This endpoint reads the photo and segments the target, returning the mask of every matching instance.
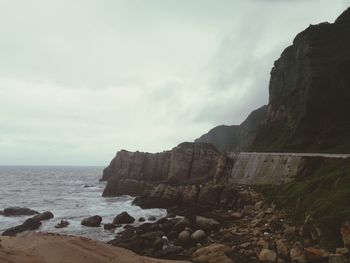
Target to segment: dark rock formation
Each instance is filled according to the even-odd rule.
[[[350,121],[347,115],[350,110],[350,92],[348,88],[350,84],[350,52],[349,9],[332,24],[326,23],[311,26],[296,36],[292,45],[285,49],[280,58],[275,62],[272,70],[269,91],[270,95],[268,108],[266,116],[266,123],[258,133],[253,149],[260,150],[286,151],[290,150],[303,151],[307,150],[314,151],[338,151],[349,152]]]
[[[350,120],[347,115],[350,110],[350,56],[350,34],[349,27],[350,13],[348,8],[333,24],[325,23],[311,26],[296,36],[292,45],[285,49],[280,58],[276,61],[272,70],[269,91],[270,95],[268,108],[266,116],[266,123],[259,131],[252,149],[259,150],[288,151],[335,151],[349,152],[350,146],[349,136],[350,132]]]
[[[102,217],[100,216],[96,215],[94,216],[93,216],[86,218],[81,221],[81,225],[92,227],[99,227],[101,222],[102,222]]]
[[[28,218],[30,219],[25,220],[23,224],[13,227],[10,228],[6,230],[1,234],[4,236],[14,236],[17,234],[25,231],[34,230],[40,227],[41,226],[41,222],[32,218]]]
[[[3,215],[6,216],[15,216],[32,215],[38,214],[40,213],[36,211],[28,208],[18,207],[8,207],[3,210]]]
[[[105,189],[104,188],[103,196],[108,197],[108,196],[125,195],[129,195],[136,196],[141,194],[144,192],[153,188],[153,185],[144,181],[140,181],[133,179],[121,179],[117,177],[111,177]]]
[[[220,224],[212,218],[208,218],[191,214],[190,218],[174,218],[170,219],[166,218],[162,218],[155,222],[151,223],[145,223],[139,226],[130,226],[113,240],[108,243],[130,249],[138,253],[151,256],[170,258],[183,258],[182,252],[186,248],[178,245],[192,246],[194,246],[200,242],[208,242],[206,233],[201,229],[203,226],[208,230],[217,230]],[[185,253],[190,253],[191,249],[190,250]]]
[[[235,204],[237,195],[235,190],[229,186],[222,184],[208,183],[206,184],[202,184],[183,186],[174,186],[166,184],[159,184],[150,191],[145,192],[140,196],[135,198],[134,204],[144,208],[166,208],[180,205],[195,206],[203,208],[214,207],[231,207]]]
[[[246,120],[239,125],[233,125],[229,126],[223,125],[218,126],[212,129],[207,133],[203,135],[199,138],[194,141],[197,142],[210,143],[216,146],[219,150],[223,152],[232,151],[244,151],[249,149],[255,138],[258,128],[264,123],[267,107],[266,105],[257,109],[250,113]]]
[[[135,220],[136,219],[131,216],[126,212],[123,212],[121,213],[114,218],[113,223],[113,224],[117,225],[118,224],[129,224],[134,222]]]
[[[38,214],[32,217],[32,219],[39,221],[43,221],[48,220],[54,218],[54,217],[53,213],[49,212],[50,211],[45,211],[45,212]]]
[[[9,216],[30,215],[36,214],[33,217],[29,218],[22,223],[22,224],[8,229],[3,232],[2,235],[9,236],[14,236],[17,234],[25,231],[34,230],[40,227],[41,225],[41,221],[48,220],[54,217],[52,213],[47,211],[39,214],[38,212],[27,208],[13,207],[9,207],[11,208],[5,208],[4,211],[4,215]]]

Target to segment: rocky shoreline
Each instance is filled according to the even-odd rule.
[[[201,263],[233,263],[276,262],[280,263],[297,262],[302,263],[315,262],[326,262],[333,263],[350,261],[350,223],[344,224],[341,230],[344,246],[334,250],[330,250],[322,246],[323,237],[321,229],[314,222],[310,216],[306,216],[304,223],[300,225],[295,225],[286,212],[280,210],[272,203],[267,202],[262,194],[248,186],[236,185],[235,190],[235,205],[228,209],[223,209],[212,207],[211,209],[195,206],[175,206],[169,207],[167,216],[158,220],[154,218],[148,218],[147,222],[143,222],[146,218],[134,218],[125,212],[116,216],[113,222],[103,224],[104,230],[113,231],[118,228],[123,228],[122,232],[116,235],[115,239],[108,242],[109,244],[131,250],[140,255],[165,259],[184,260],[190,260]],[[28,225],[29,221],[33,223],[52,218],[49,212],[39,213],[30,209],[18,208],[8,208],[3,211],[3,215],[8,211],[12,211],[10,217],[25,213],[36,214],[28,220],[22,225]],[[101,227],[102,218],[98,216],[94,216],[84,219],[81,223],[88,227]],[[18,226],[2,233],[11,236],[18,234],[13,230],[18,230]],[[139,226],[130,225],[136,220],[142,223]],[[28,227],[24,231],[32,230],[36,228]],[[41,224],[36,223],[37,228]]]
[[[156,222],[143,224],[138,227],[131,227],[127,229],[109,243],[113,245],[122,247],[132,250],[138,254],[161,258],[189,260],[202,263],[219,262],[231,263],[238,262],[242,263],[267,262],[300,262],[318,262],[347,262],[350,258],[348,239],[350,235],[345,233],[350,229],[344,225],[342,230],[344,242],[344,247],[330,250],[322,246],[322,232],[309,215],[302,225],[294,225],[287,213],[276,208],[274,204],[267,203],[261,194],[246,186],[236,186],[239,199],[238,205],[230,210],[222,209],[201,209],[197,207],[175,207],[169,208],[167,217],[161,219]]]

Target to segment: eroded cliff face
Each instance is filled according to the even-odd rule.
[[[195,183],[206,182],[214,178],[217,170],[217,165],[222,155],[215,147],[209,144],[201,143],[182,143],[170,151],[166,151],[159,153],[131,152],[125,150],[119,151],[108,167],[104,171],[102,179],[108,181],[106,188],[103,194],[105,196],[110,196],[123,194],[127,193],[135,195],[149,188],[150,184],[158,184],[163,183],[171,185],[179,185]],[[128,191],[124,190],[128,187]]]
[[[130,179],[150,181],[160,181],[166,179],[169,170],[170,160],[170,151],[166,151],[159,153],[151,154],[153,153],[137,152],[131,152],[126,150],[122,150],[116,153],[116,157],[113,159],[108,167],[104,169],[102,180],[107,180],[112,177],[116,179]]]
[[[347,115],[350,111],[350,15],[349,8],[333,23],[324,23],[310,26],[295,37],[292,45],[285,49],[280,58],[275,62],[271,72],[271,76],[269,88],[269,103],[266,115],[266,124],[258,131],[256,139],[252,149],[256,150],[289,151],[315,151],[338,152],[350,152],[350,120]]]

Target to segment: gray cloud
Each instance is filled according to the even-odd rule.
[[[194,0],[190,1],[166,0],[143,1],[131,0],[75,0],[57,0],[10,1],[0,0],[0,164],[106,164],[118,149],[125,148],[132,150],[159,151],[170,148],[183,141],[191,141],[214,126],[220,124],[240,123],[250,111],[267,102],[269,72],[274,61],[297,33],[309,25],[324,21],[333,21],[344,8],[345,2],[321,0],[299,1]]]

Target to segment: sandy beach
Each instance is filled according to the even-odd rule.
[[[114,262],[119,263],[185,263],[185,261],[177,261],[156,259],[139,256],[131,251],[82,237],[68,236],[46,233],[29,233],[24,235],[15,237],[9,237],[1,236],[0,259],[0,263],[106,263]]]

